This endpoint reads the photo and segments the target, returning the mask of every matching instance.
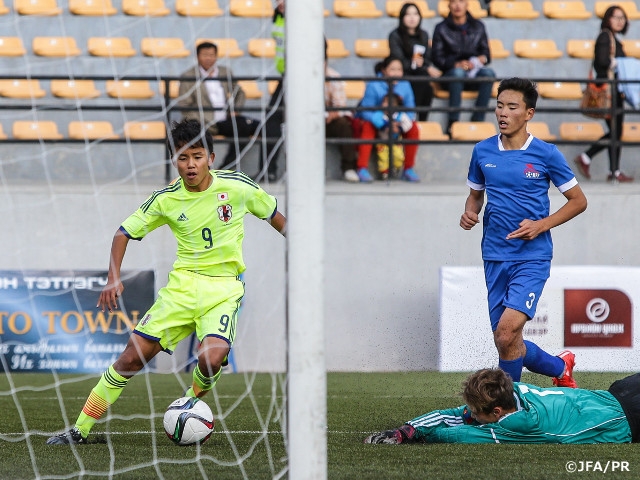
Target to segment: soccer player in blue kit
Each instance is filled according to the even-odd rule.
[[[470,190],[460,222],[462,229],[469,230],[479,223],[479,214],[484,204],[485,190],[487,198],[483,219],[483,236],[481,245],[488,296],[489,313],[495,342],[499,355],[499,367],[510,375],[513,381],[520,381],[523,366],[533,372],[552,377],[555,386],[577,388],[573,373],[576,355],[566,350],[556,356],[550,355],[532,342],[523,339],[523,329],[527,321],[534,317],[538,301],[549,276],[553,249],[550,230],[582,213],[588,207],[586,198],[565,158],[555,146],[532,136],[527,130],[527,122],[533,118],[538,96],[536,85],[527,79],[511,78],[500,82],[495,112],[500,133],[475,145],[471,158],[467,183]],[[555,213],[550,214],[549,186],[551,181],[567,200]]]

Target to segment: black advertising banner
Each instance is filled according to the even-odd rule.
[[[54,370],[60,373],[102,373],[123,351],[132,330],[154,301],[155,285],[155,276],[152,270],[125,272],[121,273],[124,289],[119,309],[112,312],[103,312],[96,307],[100,293],[107,281],[107,273],[103,271],[0,271],[0,372],[50,372]]]

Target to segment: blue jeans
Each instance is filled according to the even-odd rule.
[[[492,91],[493,82],[479,83],[461,81],[457,82],[443,83],[443,88],[449,91],[449,106],[453,108],[459,108],[461,104],[463,90],[478,90],[478,96],[475,103],[475,107],[487,107]],[[462,80],[466,80],[466,71],[461,68],[453,68],[442,75],[446,78],[456,78]],[[495,72],[490,68],[483,67],[478,71],[476,78],[484,77],[495,78]],[[485,113],[477,111],[472,114],[471,121],[484,121]],[[460,120],[460,111],[449,112],[449,123]]]

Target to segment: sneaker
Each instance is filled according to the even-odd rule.
[[[368,183],[373,182],[373,178],[369,172],[366,168],[359,168],[357,172],[358,177],[360,182],[364,183]]]
[[[413,168],[408,168],[403,171],[401,179],[410,182],[419,182],[420,180]]]
[[[574,158],[574,162],[578,168],[579,172],[587,179],[591,179],[590,170],[590,166],[591,160],[585,153],[581,153]]]
[[[573,376],[573,369],[575,366],[575,354],[568,350],[566,350],[557,355],[557,356],[563,360],[565,364],[565,367],[563,375],[561,378],[553,377],[553,384],[558,387],[579,388]]]
[[[46,442],[47,445],[58,445],[81,444],[88,444],[87,439],[83,437],[79,430],[75,427],[68,431],[49,438]]]
[[[373,433],[364,439],[364,444],[396,444],[405,443],[412,440],[415,433],[415,428],[409,424],[405,424],[397,429]]]
[[[616,183],[624,183],[633,182],[634,178],[626,175],[620,171],[616,171],[615,175],[610,173],[608,174],[607,181],[613,181]]]
[[[343,178],[346,182],[353,183],[357,183],[361,180],[360,179],[357,173],[354,169],[348,169],[350,170],[346,170],[343,174]]]
[[[389,171],[387,170],[380,172],[380,179],[384,181],[389,179]]]

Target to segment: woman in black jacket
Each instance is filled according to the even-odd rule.
[[[431,48],[429,44],[429,34],[421,28],[422,17],[418,7],[415,3],[405,3],[399,13],[399,26],[390,33],[389,38],[390,55],[399,58],[402,62],[405,76],[414,77],[421,77],[423,81],[416,80],[409,78],[417,107],[430,107],[433,99],[433,91],[430,83],[426,78],[431,77],[439,77],[442,73],[431,64]],[[428,118],[428,111],[418,111],[418,119],[425,122]]]

